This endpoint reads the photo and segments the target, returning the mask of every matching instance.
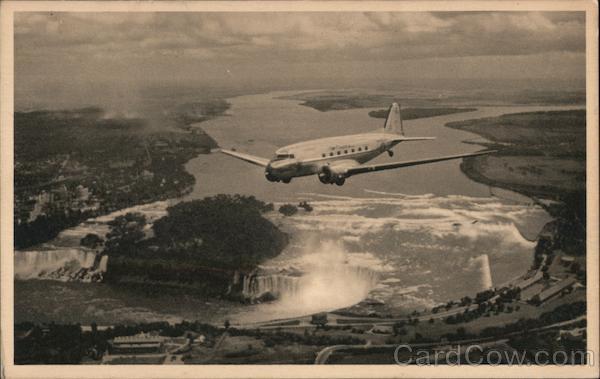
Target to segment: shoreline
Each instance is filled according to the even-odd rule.
[[[585,220],[582,224],[579,206],[582,197],[585,204],[585,169],[582,189],[579,177],[570,177],[562,170],[563,180],[575,182],[570,187],[558,185],[550,181],[536,180],[547,168],[542,164],[558,166],[570,159],[580,165],[582,159],[577,157],[583,153],[583,164],[585,168],[585,148],[575,144],[569,154],[560,149],[546,157],[548,161],[536,162],[539,148],[538,144],[529,145],[525,142],[510,142],[510,138],[519,138],[509,135],[507,127],[499,131],[493,126],[514,122],[517,128],[535,128],[536,124],[544,121],[542,117],[547,117],[549,112],[526,112],[506,114],[498,117],[455,123],[446,123],[444,127],[467,131],[481,137],[471,143],[498,150],[499,152],[491,156],[473,158],[463,160],[460,165],[461,172],[473,181],[514,192],[530,198],[535,204],[543,209],[552,219],[542,227],[536,239],[536,246],[533,256],[532,268],[537,270],[546,263],[547,256],[553,258],[554,254],[578,257],[583,249],[583,258],[585,263],[585,241],[582,244],[581,239],[585,240]],[[567,119],[564,129],[572,128],[571,132],[562,136],[563,140],[570,141],[578,135],[578,123]],[[501,172],[513,174],[513,167],[520,169],[516,175],[507,175],[505,181],[486,176],[486,168],[489,174],[498,176],[498,168],[501,162],[504,166]],[[555,114],[563,115],[579,111],[586,112],[584,108],[570,111],[554,111]],[[528,161],[529,166],[512,166],[515,158],[519,161]],[[546,142],[545,148],[552,148],[551,142]],[[585,131],[585,114],[584,112],[583,125]],[[533,138],[528,136],[529,141]],[[495,157],[494,161],[490,162]]]
[[[171,198],[167,200],[168,202],[173,203],[173,202],[177,203],[184,200],[188,193],[193,190],[193,188],[197,183],[196,177],[194,175],[194,184],[187,188],[185,192],[182,195],[175,198]],[[465,173],[469,178],[469,179],[480,183],[482,182],[477,180]],[[502,186],[498,186],[494,185],[494,187],[502,189],[506,189],[506,188]],[[190,159],[190,160],[194,159],[200,156],[202,154],[198,154]],[[199,126],[201,129],[202,125],[194,124],[191,126],[195,127]],[[183,164],[184,170],[189,160]],[[139,204],[133,207],[139,206],[143,206],[145,204]],[[513,191],[519,194],[522,192],[517,191]],[[193,176],[190,172],[186,170],[189,174]],[[512,190],[510,187],[508,190]],[[489,184],[488,182],[484,184]],[[223,114],[226,115],[227,113]],[[462,164],[461,169],[462,171]]]

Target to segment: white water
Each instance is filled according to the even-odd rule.
[[[451,299],[474,295],[478,292],[492,287],[494,282],[503,282],[530,265],[535,244],[520,233],[519,228],[541,228],[550,218],[539,206],[510,203],[500,199],[461,196],[405,195],[397,194],[393,197],[367,198],[349,198],[303,194],[312,197],[313,212],[299,211],[295,216],[285,217],[275,212],[270,215],[272,221],[291,234],[291,244],[277,257],[264,263],[255,277],[246,278],[245,283],[249,296],[257,296],[267,291],[280,296],[274,303],[257,305],[237,312],[231,319],[241,322],[261,321],[350,306],[368,297],[384,304],[387,311],[396,312],[427,308]]]
[[[54,251],[50,250],[44,251],[25,251],[15,254],[15,277],[18,279],[29,279],[41,277],[56,271],[62,267],[70,267],[72,273],[81,268],[92,268],[96,257],[96,252],[77,250],[79,249],[66,249],[61,251]]]
[[[82,281],[101,280],[100,276],[96,275],[91,279],[93,275],[106,272],[108,261],[108,256],[97,257],[97,253],[79,245],[81,240],[87,233],[94,233],[104,238],[109,228],[107,223],[117,217],[130,212],[136,212],[145,215],[148,222],[152,222],[166,214],[166,208],[170,202],[160,201],[154,203],[136,206],[118,211],[86,221],[75,227],[62,231],[54,240],[31,249],[20,251],[15,251],[14,258],[14,264],[15,278],[20,280],[33,279],[47,279],[63,281]]]
[[[331,240],[327,240],[320,242],[315,240],[307,243],[284,267],[279,267],[279,272],[285,271],[299,273],[299,276],[266,273],[245,278],[245,288],[249,288],[248,295],[253,296],[259,295],[268,291],[278,296],[278,300],[272,303],[252,307],[248,310],[244,310],[233,318],[237,321],[254,321],[266,318],[282,318],[302,314],[308,314],[324,310],[332,310],[356,303],[363,299],[376,287],[378,279],[378,271],[368,266],[368,261],[355,254],[349,253],[342,243]],[[267,266],[262,269],[268,271],[274,269]]]

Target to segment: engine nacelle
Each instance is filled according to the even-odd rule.
[[[346,176],[346,170],[337,170],[333,167],[328,165],[321,167],[321,171],[318,175],[320,182],[326,184],[335,184],[340,186],[344,184]]]
[[[265,175],[266,179],[271,182],[279,182],[280,180],[279,178],[269,172],[266,172]]]

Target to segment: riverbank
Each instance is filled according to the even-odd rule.
[[[446,90],[437,87],[433,88],[421,87],[417,88],[411,87],[400,90],[378,90],[364,88],[360,89],[307,91],[281,97],[281,98],[301,101],[301,105],[323,112],[353,109],[381,107],[385,109],[375,114],[380,117],[393,102],[398,102],[404,107],[412,107],[430,109],[438,107],[438,111],[424,110],[425,114],[458,107],[504,106],[527,105],[553,105],[557,106],[579,104],[585,101],[585,90],[560,91],[544,90],[540,89],[530,90],[500,89],[496,88],[492,91],[477,89]]]
[[[463,130],[478,134],[487,139],[488,143],[477,143],[499,152],[489,156],[469,158],[465,159],[461,165],[461,170],[472,180],[521,193],[532,198],[556,219],[543,228],[535,255],[549,254],[553,251],[558,250],[574,256],[585,256],[586,238],[585,226],[586,208],[586,123],[585,110],[569,110],[567,111],[536,112],[509,114],[497,117],[448,123],[447,127]]]

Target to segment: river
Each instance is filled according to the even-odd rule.
[[[134,321],[196,319],[216,323],[226,318],[241,322],[286,317],[349,306],[368,298],[385,305],[385,311],[399,312],[421,309],[502,283],[523,272],[531,263],[535,237],[550,217],[526,197],[473,182],[460,171],[460,160],[362,175],[350,178],[343,187],[323,185],[314,177],[298,178],[287,184],[266,182],[262,169],[221,154],[200,155],[187,163],[186,169],[196,177],[196,186],[184,200],[197,199],[219,193],[241,193],[279,204],[307,200],[315,207],[312,212],[301,211],[292,217],[284,217],[275,212],[268,217],[291,235],[291,243],[280,256],[264,264],[253,284],[255,293],[267,291],[278,293],[280,299],[274,303],[249,306],[208,299],[199,299],[183,294],[178,298],[157,295],[151,298],[98,283],[65,283],[42,280],[18,280],[15,284],[15,320],[74,322],[108,324]],[[307,139],[368,131],[381,127],[383,120],[368,117],[369,109],[322,112],[301,105],[295,100],[280,99],[291,91],[234,97],[228,100],[232,105],[226,115],[197,125],[226,147],[269,158],[277,147]],[[437,140],[399,144],[394,157],[381,156],[375,162],[414,159],[479,150],[479,146],[462,142],[481,138],[443,125],[448,122],[519,112],[566,109],[571,107],[507,106],[503,107],[479,107],[477,111],[406,121],[404,125],[407,136],[436,136]],[[56,240],[37,250],[66,251],[73,248],[72,241],[93,227],[102,228],[103,222],[91,222],[64,232]],[[160,215],[168,203],[149,206],[155,216]]]

